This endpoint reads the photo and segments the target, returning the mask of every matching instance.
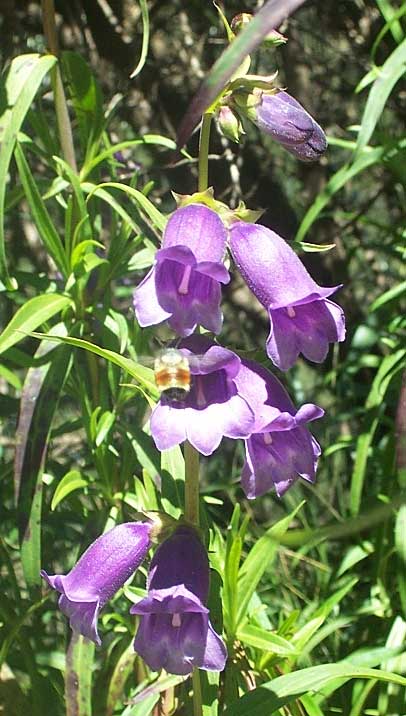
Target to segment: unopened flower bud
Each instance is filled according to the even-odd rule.
[[[222,106],[219,110],[217,117],[218,127],[221,133],[228,139],[238,144],[244,131],[241,122],[237,115],[227,106]]]
[[[244,27],[253,19],[253,15],[249,13],[240,13],[235,16],[232,20],[230,24],[233,32],[237,33],[244,29]]]
[[[252,19],[253,15],[249,13],[238,13],[232,20],[230,25],[232,30],[236,34],[244,29],[249,23]],[[271,30],[268,34],[264,39],[263,43],[266,45],[277,46],[281,44],[285,44],[288,39],[276,30]]]
[[[261,130],[268,134],[292,154],[302,161],[315,161],[324,153],[327,147],[326,137],[323,130],[305,109],[292,97],[283,90],[275,94],[269,94],[263,93],[260,99],[247,115]]]

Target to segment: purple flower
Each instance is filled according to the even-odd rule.
[[[316,362],[321,362],[326,358],[329,343],[343,341],[345,337],[345,322],[342,308],[326,299],[340,287],[320,287],[315,283],[298,257],[286,242],[274,232],[263,226],[237,222],[231,228],[230,248],[236,264],[249,287],[268,311],[270,322],[270,331],[267,341],[267,353],[276,366],[285,372],[291,367],[300,353],[310,360]]]
[[[152,436],[159,450],[167,449],[187,440],[202,454],[209,455],[217,448],[223,436],[234,438],[245,438],[251,433],[254,422],[254,414],[247,402],[238,392],[235,379],[241,367],[241,359],[230,350],[220,347],[206,337],[196,335],[180,342],[179,349],[190,358],[192,379],[190,394],[181,402],[171,400],[163,395],[152,414],[150,423]]]
[[[131,608],[131,613],[141,615],[140,623],[133,646],[152,670],[157,671],[163,668],[169,673],[185,675],[191,673],[194,667],[212,671],[223,671],[227,655],[226,648],[222,640],[214,630],[209,619],[209,610],[204,605],[207,599],[209,584],[209,565],[206,551],[194,530],[186,526],[180,528],[157,549],[152,560],[148,577],[148,595]]]
[[[255,122],[260,129],[269,135],[292,154],[302,161],[315,161],[326,151],[327,145],[325,134],[322,129],[306,110],[292,97],[284,90],[272,95],[262,94],[261,101],[255,108]]]
[[[139,566],[145,557],[150,547],[150,535],[151,525],[147,523],[134,522],[119,525],[102,535],[91,544],[68,575],[58,575],[50,576],[42,569],[41,576],[48,582],[49,586],[61,593],[59,600],[59,608],[69,618],[71,628],[99,645],[101,641],[97,629],[98,614],[108,600],[113,596]]]
[[[220,283],[227,284],[230,279],[228,272],[223,263],[227,236],[226,230],[219,216],[206,206],[199,204],[191,204],[176,210],[169,220],[163,236],[162,248],[156,253],[155,264],[149,273],[136,290],[134,296],[134,307],[138,322],[143,327],[157,324],[167,320],[172,329],[182,336],[187,336],[193,333],[198,323],[214,333],[219,333],[222,325],[222,315],[220,309],[221,292]]]
[[[255,410],[256,421],[253,433],[245,442],[246,452],[246,459],[242,472],[242,486],[247,497],[251,499],[262,495],[274,486],[278,496],[282,496],[291,485],[300,477],[314,483],[320,447],[305,426],[307,422],[320,418],[325,412],[315,404],[306,404],[296,410],[287,393],[280,383],[269,371],[253,362],[244,360],[236,381],[239,391]]]

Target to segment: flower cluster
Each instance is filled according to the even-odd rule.
[[[252,218],[249,212],[231,212],[204,192],[184,203],[170,217],[152,268],[134,292],[134,307],[139,326],[146,327],[166,322],[181,340],[177,346],[190,365],[191,383],[181,400],[175,391],[163,393],[150,418],[151,433],[159,451],[169,449],[186,441],[205,456],[211,455],[224,437],[245,440],[245,460],[241,473],[242,487],[248,499],[256,498],[273,488],[280,497],[299,477],[314,483],[320,447],[306,425],[324,414],[322,408],[308,403],[296,408],[281,383],[268,369],[218,344],[212,336],[195,334],[198,325],[215,335],[222,329],[221,286],[231,280],[225,264],[227,250],[248,286],[268,313],[270,326],[266,347],[267,355],[279,370],[288,371],[300,354],[317,364],[325,359],[330,344],[344,340],[345,329],[342,309],[330,299],[340,286],[319,287],[288,243],[267,227],[242,220]],[[97,623],[100,610],[127,581],[146,558],[154,540],[160,541],[149,566],[146,595],[129,610],[139,619],[133,648],[151,669],[187,676],[195,668],[222,671],[227,657],[226,646],[211,624],[207,604],[209,589],[209,564],[206,550],[193,526],[179,522],[168,537],[151,517],[145,522],[123,523],[95,540],[67,575],[41,573],[51,588],[60,592],[59,608],[69,618],[71,629],[100,645]],[[307,162],[318,158],[326,149],[325,133],[299,103],[284,91],[267,90],[245,90],[244,85],[219,108],[219,124],[225,134],[237,142],[242,131],[242,118],[249,118],[295,156]],[[281,36],[270,38],[274,43],[281,41]]]
[[[226,646],[211,624],[206,604],[209,586],[209,566],[206,551],[197,534],[191,527],[181,525],[158,547],[150,564],[147,596],[131,607],[131,613],[141,616],[134,644],[134,648],[154,671],[162,669],[174,674],[188,675],[195,667],[207,670],[222,671],[227,657]],[[71,628],[97,644],[101,644],[97,626],[99,612],[132,575],[146,557],[156,532],[156,526],[150,522],[124,523],[105,533],[90,545],[69,574],[49,576],[44,570],[41,574],[51,587],[60,592],[59,608],[69,618]]]
[[[263,494],[273,486],[279,496],[299,477],[314,482],[320,447],[305,425],[322,415],[322,409],[309,403],[296,410],[286,391],[270,371],[217,344],[210,337],[190,334],[199,320],[203,327],[215,333],[221,331],[220,292],[214,292],[215,274],[221,280],[226,243],[238,269],[249,287],[268,312],[271,327],[265,348],[269,357],[281,371],[289,370],[300,353],[313,362],[324,361],[330,343],[344,340],[345,332],[342,308],[328,298],[340,287],[321,287],[314,281],[297,255],[285,240],[264,226],[236,220],[227,228],[216,212],[200,203],[191,203],[176,210],[168,223],[162,243],[180,255],[190,253],[188,268],[201,266],[201,258],[211,267],[210,290],[203,291],[198,269],[172,268],[169,282],[160,272],[160,250],[156,263],[143,283],[136,289],[134,301],[138,320],[148,325],[167,319],[172,326],[176,323],[181,340],[179,348],[189,360],[192,377],[191,390],[181,402],[163,394],[151,417],[151,433],[159,450],[168,449],[187,440],[202,454],[209,455],[217,448],[223,436],[245,440],[246,460],[242,470],[242,486],[249,499]]]

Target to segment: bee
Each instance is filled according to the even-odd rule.
[[[173,401],[180,402],[186,398],[191,388],[191,362],[189,357],[185,355],[177,348],[166,348],[160,352],[154,361],[154,375],[156,384],[161,394]]]

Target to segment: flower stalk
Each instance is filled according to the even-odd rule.
[[[208,187],[208,160],[211,124],[213,116],[213,111],[209,109],[203,116],[200,134],[199,151],[198,174],[198,192],[205,191]]]
[[[185,471],[185,518],[195,525],[199,525],[199,452],[186,440],[184,447]],[[213,112],[209,111],[203,115],[200,135],[199,150],[198,177],[198,191],[205,191],[208,187],[208,160],[211,124],[213,116]],[[199,670],[194,667],[192,675],[193,711],[194,716],[202,716],[203,712],[202,705],[202,696]]]
[[[77,167],[74,148],[72,131],[60,69],[57,64],[52,70],[51,79],[53,87],[56,117],[63,156],[65,160],[76,173]],[[54,0],[42,0],[42,14],[44,35],[49,52],[57,57],[59,55],[56,29]]]

